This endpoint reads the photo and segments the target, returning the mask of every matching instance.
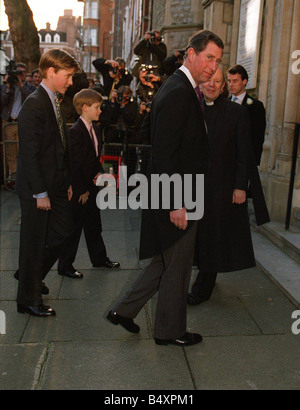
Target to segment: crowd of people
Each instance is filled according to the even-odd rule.
[[[148,300],[158,291],[158,298],[154,328],[155,344],[186,346],[202,342],[201,334],[186,332],[186,304],[195,305],[209,299],[215,284],[217,273],[245,269],[255,265],[247,208],[247,198],[253,199],[257,225],[267,223],[269,219],[257,168],[260,162],[266,124],[263,104],[246,93],[248,75],[244,67],[236,64],[225,73],[221,66],[224,44],[217,35],[204,29],[192,36],[185,50],[176,50],[175,55],[167,58],[167,51],[159,32],[148,32],[134,50],[139,59],[131,74],[126,69],[124,60],[118,58],[114,60],[98,59],[92,63],[102,76],[103,84],[96,84],[83,73],[75,59],[66,52],[56,49],[50,50],[43,55],[39,63],[40,85],[33,91],[36,72],[32,73],[32,85],[26,82],[27,69],[23,68],[15,84],[6,81],[1,90],[1,99],[6,102],[5,121],[17,123],[19,146],[16,189],[21,205],[21,223],[19,269],[14,275],[19,281],[17,300],[17,312],[46,317],[56,315],[55,310],[43,303],[42,296],[50,291],[43,281],[51,268],[58,259],[58,274],[75,279],[82,279],[83,275],[73,266],[82,230],[84,232],[91,262],[94,267],[117,268],[121,265],[109,259],[101,233],[101,217],[96,205],[97,178],[104,172],[100,160],[103,143],[121,141],[140,143],[143,135],[151,147],[151,156],[146,173],[148,180],[154,175],[205,175],[204,194],[204,217],[199,221],[188,218],[193,203],[182,203],[182,207],[143,209],[140,245],[140,259],[152,258],[128,292],[108,313],[107,320],[115,325],[119,324],[130,332],[138,333],[140,328],[133,320]],[[192,265],[198,265],[199,273],[188,294]],[[195,177],[191,185],[192,198],[197,190]],[[131,87],[135,75],[136,89]],[[69,131],[65,123],[70,123]]]

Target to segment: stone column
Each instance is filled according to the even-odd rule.
[[[152,27],[160,30],[164,37],[168,50],[168,54],[169,56],[173,54],[175,49],[185,48],[188,44],[189,38],[196,32],[203,28],[203,8],[200,0],[154,0],[153,6]]]
[[[273,27],[271,60],[269,76],[269,82],[267,102],[268,134],[267,138],[270,149],[268,159],[264,158],[264,168],[267,172],[267,202],[272,220],[284,223],[286,214],[292,159],[293,140],[295,127],[295,123],[299,121],[299,98],[300,76],[292,72],[291,68],[293,61],[291,57],[293,50],[300,49],[299,39],[300,31],[300,6],[298,0],[281,0],[276,3],[275,8]],[[295,181],[291,219],[291,224],[297,224],[296,216],[297,206],[299,210],[300,174],[299,165]]]
[[[222,61],[226,70],[230,64],[230,56],[231,42],[232,32],[233,10],[233,0],[203,0],[202,5],[204,9],[204,29],[208,29],[216,34],[223,40],[224,44],[224,52]]]

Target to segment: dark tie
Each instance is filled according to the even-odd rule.
[[[61,137],[64,149],[65,151],[66,147],[66,142],[64,130],[62,114],[61,115],[61,110],[59,101],[59,97],[58,93],[55,93],[55,103],[57,111],[57,120]]]
[[[198,86],[196,86],[195,89],[200,105],[203,115],[205,111],[204,106],[203,95]]]
[[[93,134],[93,125],[90,125],[90,129],[89,132],[93,145],[95,152],[96,157],[97,155],[97,149]]]

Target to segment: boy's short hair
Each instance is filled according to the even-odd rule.
[[[79,116],[80,115],[82,114],[82,108],[85,103],[87,106],[91,106],[95,103],[102,103],[103,98],[102,98],[101,94],[94,90],[90,88],[86,88],[88,89],[83,89],[77,93],[75,95],[73,99],[73,104]]]
[[[56,72],[63,69],[69,69],[74,68],[76,73],[81,70],[81,69],[78,63],[73,56],[66,52],[60,49],[52,49],[43,54],[40,60],[39,65],[39,71],[42,78],[46,78],[47,74],[47,70],[51,67],[54,67],[55,71]]]

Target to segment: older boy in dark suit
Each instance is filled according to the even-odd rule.
[[[76,270],[73,266],[79,243],[82,230],[83,228],[91,262],[94,267],[117,268],[121,265],[117,262],[112,262],[107,256],[105,245],[101,234],[102,230],[100,212],[96,204],[96,198],[98,191],[96,184],[97,177],[104,171],[100,162],[101,148],[101,139],[100,128],[92,122],[98,121],[101,110],[102,97],[99,93],[91,89],[83,89],[74,96],[73,103],[76,110],[80,117],[73,126],[69,129],[69,138],[71,147],[72,167],[72,179],[73,197],[71,201],[71,205],[73,220],[73,232],[63,252],[60,256],[58,264],[58,274],[74,278],[83,278],[82,273]]]
[[[61,114],[58,98],[58,92],[63,94],[72,83],[72,75],[81,69],[75,59],[67,53],[58,49],[52,49],[44,54],[40,61],[39,67],[42,78],[42,82],[38,87],[26,100],[23,105],[18,118],[19,152],[16,187],[16,191],[20,197],[21,211],[20,249],[19,260],[19,282],[17,299],[18,307],[18,312],[39,316],[50,316],[55,315],[55,311],[48,306],[44,305],[42,300],[43,286],[42,281],[58,258],[67,237],[71,232],[72,222],[70,218],[69,201],[72,196],[72,190],[70,184],[70,173],[69,146],[66,137],[66,131]]]

